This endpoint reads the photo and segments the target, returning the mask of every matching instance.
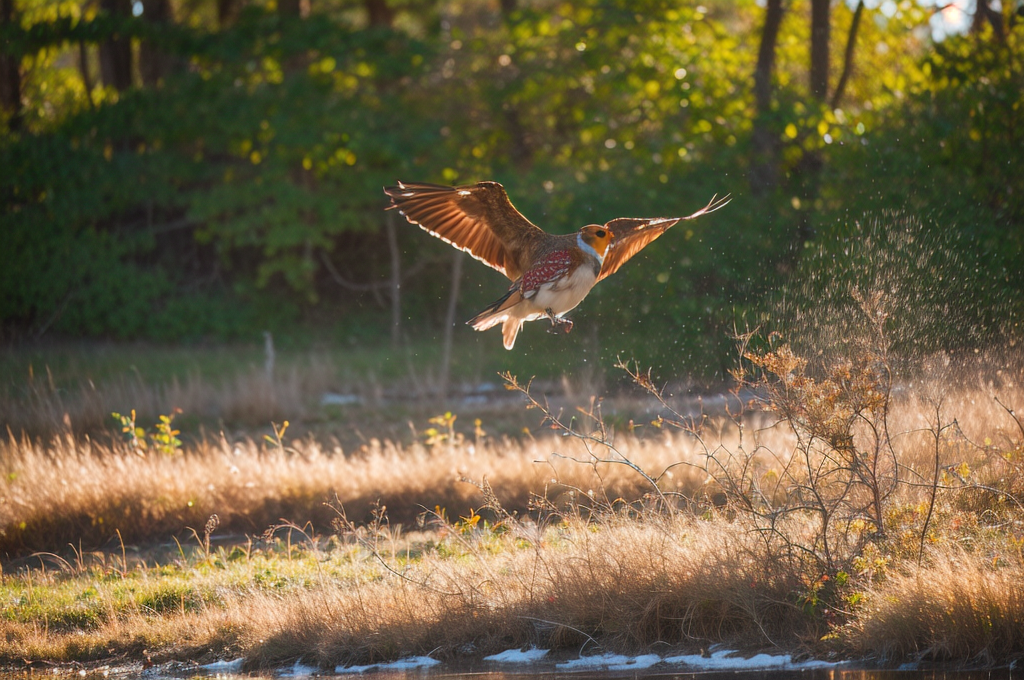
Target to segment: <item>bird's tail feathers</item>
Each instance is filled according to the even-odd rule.
[[[501,322],[504,316],[503,312],[520,301],[518,298],[513,299],[513,295],[518,292],[519,288],[518,284],[514,284],[507,292],[476,315],[471,319],[465,322],[476,330],[485,330]]]
[[[517,304],[521,301],[521,296],[514,295],[518,292],[518,285],[513,285],[507,293],[472,318],[466,323],[478,331],[483,331],[503,323],[503,338],[505,349],[512,349],[517,335],[522,325],[522,319],[510,313],[510,308]]]
[[[512,350],[517,336],[523,325],[523,319],[511,316],[506,316],[502,329],[503,340],[503,344],[506,350]]]

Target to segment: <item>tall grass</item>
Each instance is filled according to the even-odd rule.
[[[391,660],[409,654],[428,654],[443,660],[480,656],[514,646],[537,645],[575,655],[582,651],[699,650],[717,642],[748,650],[769,648],[895,663],[909,660],[1005,663],[1020,657],[1023,611],[1024,558],[1011,551],[990,559],[991,542],[977,552],[955,544],[937,544],[921,569],[913,561],[870,564],[836,589],[847,609],[821,608],[822,582],[798,554],[778,555],[767,561],[759,536],[728,520],[643,513],[583,518],[572,514],[553,524],[506,520],[496,526],[464,520],[434,524],[432,532],[406,535],[385,524],[287,547],[282,539],[254,548],[185,553],[169,567],[128,569],[72,566],[5,577],[1,588],[7,604],[0,617],[0,660],[87,660],[113,657],[199,660],[243,656],[250,671],[302,662],[324,668]]]
[[[233,426],[261,426],[273,421],[304,418],[314,411],[323,393],[337,388],[336,370],[327,357],[313,355],[306,361],[278,367],[270,376],[262,365],[242,364],[208,374],[194,370],[173,373],[160,379],[146,378],[131,364],[114,375],[92,379],[93,370],[73,367],[56,377],[48,365],[19,367],[19,376],[10,376],[0,387],[0,421],[9,432],[47,439],[55,433],[98,434],[111,426],[111,411],[126,412],[134,408],[144,420],[151,421],[175,408],[181,409],[193,423],[227,423]]]
[[[1024,555],[1021,551],[1022,541],[1000,545],[987,542],[970,550],[951,544],[932,550],[927,563],[921,568],[903,568],[870,589],[863,609],[849,625],[849,639],[852,649],[859,654],[884,659],[924,659],[940,662],[955,662],[987,665],[1021,658],[1024,653]]]
[[[146,649],[158,655],[244,655],[252,669],[303,660],[329,669],[337,664],[376,662],[414,653],[449,658],[487,653],[526,643],[571,650],[604,648],[635,651],[659,642],[688,647],[706,645],[708,640],[727,641],[748,648],[769,645],[811,643],[820,634],[789,594],[800,587],[800,575],[783,564],[761,564],[751,535],[709,522],[651,517],[646,521],[610,517],[597,524],[577,519],[549,527],[515,523],[498,530],[449,524],[427,543],[403,540],[393,529],[387,531],[376,549],[342,540],[318,551],[258,552],[234,558],[225,552],[189,565],[193,576],[184,587],[173,582],[178,570],[136,570],[109,578],[92,569],[73,578],[53,572],[33,574],[36,590],[7,577],[6,593],[32,605],[48,598],[39,591],[64,592],[69,603],[62,608],[40,605],[33,618],[5,612],[0,658],[89,659]],[[59,614],[84,603],[92,608],[77,621]],[[44,613],[55,623],[45,628],[33,624]]]
[[[1013,408],[1024,400],[1018,372],[977,372],[953,381],[941,366],[903,383],[879,382],[885,364],[865,360],[808,374],[781,349],[752,358],[763,371],[747,384],[765,407],[731,418],[688,418],[671,412],[615,431],[596,407],[564,415],[534,400],[535,412],[556,428],[551,436],[513,440],[493,436],[444,416],[408,446],[374,438],[353,451],[309,437],[293,441],[207,438],[172,456],[65,435],[48,441],[9,437],[0,447],[3,501],[0,505],[0,541],[9,555],[42,549],[63,554],[5,564],[0,622],[0,659],[91,659],[148,653],[163,657],[243,655],[253,670],[302,660],[327,667],[429,653],[448,660],[530,643],[567,650],[702,649],[715,642],[898,662],[912,660],[1001,663],[1021,657],[1024,604],[1024,425]],[[172,535],[195,547],[158,566],[110,553],[94,558],[63,548],[162,539]],[[286,520],[291,538],[250,540]],[[203,533],[237,534],[234,544],[218,549]]]
[[[251,430],[284,420],[316,430],[358,427],[371,433],[401,433],[408,412],[424,419],[448,408],[469,411],[469,402],[495,425],[503,410],[514,412],[515,431],[523,426],[520,410],[492,404],[496,388],[501,395],[498,370],[518,370],[545,380],[547,392],[580,404],[602,390],[604,372],[590,355],[577,351],[574,336],[559,338],[540,332],[538,351],[510,357],[492,338],[477,333],[460,337],[447,381],[438,372],[438,347],[426,333],[394,350],[388,343],[321,344],[306,348],[284,347],[277,350],[268,373],[268,356],[262,344],[223,346],[161,346],[141,344],[72,343],[2,348],[0,352],[0,430],[45,439],[61,433],[96,436],[111,427],[110,413],[136,410],[142,422],[154,422],[159,415],[182,409],[181,424],[191,437],[203,426],[210,430]],[[325,393],[343,396],[343,406],[322,402]],[[438,396],[442,384],[448,385],[448,395]]]
[[[351,519],[367,521],[376,502],[385,503],[392,521],[412,524],[423,510],[437,505],[464,513],[482,502],[476,487],[462,479],[488,480],[506,506],[526,510],[533,492],[559,503],[578,493],[633,500],[647,491],[641,479],[614,464],[594,464],[583,444],[551,436],[521,441],[456,434],[455,438],[405,446],[375,439],[351,452],[308,438],[280,445],[264,440],[215,438],[201,441],[175,456],[138,452],[127,444],[104,444],[64,436],[43,444],[27,438],[0,441],[0,473],[3,477],[3,502],[0,506],[0,551],[10,556],[35,550],[62,551],[69,545],[97,548],[121,540],[130,543],[164,539],[202,527],[213,513],[220,517],[220,532],[256,535],[283,519],[327,530],[336,515],[325,503],[340,502]],[[644,466],[661,470],[694,452],[679,434],[665,433],[650,439],[623,438],[624,451]],[[672,477],[671,488],[690,494],[700,487],[701,478],[683,470]]]

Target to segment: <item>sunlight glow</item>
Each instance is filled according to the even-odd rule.
[[[947,36],[965,32],[970,26],[973,9],[973,0],[938,0],[935,5],[942,8],[932,16],[930,22],[934,41],[940,41]]]

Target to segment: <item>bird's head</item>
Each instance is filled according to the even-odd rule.
[[[579,239],[584,243],[594,249],[598,256],[603,259],[614,237],[613,233],[605,226],[601,225],[588,225],[580,229],[579,234]]]

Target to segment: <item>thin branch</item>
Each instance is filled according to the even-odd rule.
[[[358,283],[345,278],[337,270],[324,251],[320,251],[321,260],[332,279],[342,287],[357,292],[370,292],[384,290],[392,287],[392,282]],[[401,278],[403,282],[424,270],[427,265],[435,262],[435,258],[422,258],[403,272]]]
[[[320,251],[321,260],[326,270],[338,285],[346,289],[358,292],[368,292],[382,289],[390,287],[390,283],[379,282],[375,283],[359,283],[351,281],[341,276],[333,264],[327,256],[326,252]]]
[[[853,15],[852,22],[848,33],[844,56],[843,67],[834,92],[830,101],[830,108],[834,110],[838,107],[842,97],[853,67],[853,62],[857,35],[861,19],[864,9],[864,0],[859,0]]]
[[[582,442],[595,463],[619,464],[624,465],[633,470],[649,483],[662,502],[665,509],[670,515],[674,515],[674,510],[655,479],[630,459],[615,448],[613,444],[608,440],[604,426],[603,420],[591,413],[584,413],[597,422],[601,431],[599,436],[583,434],[574,429],[571,424],[567,425],[544,404],[540,403],[529,391],[530,385],[522,386],[512,374],[507,372],[501,374],[509,388],[520,392],[526,397],[532,407],[541,411],[546,421],[551,423],[556,429],[561,430],[565,435],[573,437]],[[603,458],[594,453],[590,447],[591,443],[604,447],[619,458]]]
[[[1003,408],[1014,421],[1021,433],[1022,437],[1024,437],[1024,424],[1016,414],[1014,409],[1011,408],[1002,403],[997,396],[992,397],[998,405]]]

